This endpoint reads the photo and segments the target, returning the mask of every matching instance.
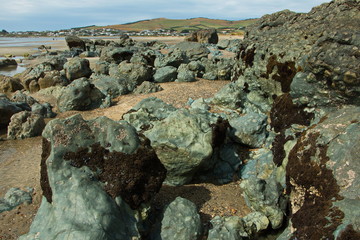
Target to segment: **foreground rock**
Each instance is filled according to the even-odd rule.
[[[166,175],[166,171],[150,146],[148,140],[137,135],[135,129],[126,122],[116,122],[104,117],[88,121],[83,120],[79,114],[67,119],[57,119],[49,122],[43,133],[43,150],[41,166],[41,184],[44,196],[39,210],[27,235],[20,237],[20,239],[100,239],[132,239],[140,237],[137,225],[141,219],[136,219],[141,204],[148,202],[159,189]]]
[[[9,93],[14,92],[18,90],[22,90],[24,88],[21,83],[20,80],[21,79],[10,77],[4,76],[0,76],[0,92],[3,93]]]
[[[22,190],[18,188],[12,188],[7,191],[7,192],[4,197],[5,198],[0,198],[0,213],[4,212],[5,211],[9,211],[20,205],[24,203],[27,204],[31,204],[32,202],[32,195],[33,189],[29,188],[25,191]]]
[[[4,59],[0,59],[0,69],[1,67],[12,66],[16,66],[17,64],[16,60],[15,59],[11,59],[8,58]]]
[[[11,117],[15,114],[22,111],[26,110],[30,111],[31,109],[29,105],[25,103],[17,102],[13,102],[9,100],[6,96],[0,96],[0,127],[3,128],[7,127],[7,126],[10,122]]]

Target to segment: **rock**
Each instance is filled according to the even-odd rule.
[[[193,72],[190,70],[188,68],[186,64],[181,64],[178,69],[177,77],[176,81],[179,82],[192,82],[196,81],[194,72]]]
[[[98,56],[96,52],[90,51],[84,51],[86,52],[81,52],[83,53],[79,54],[79,57],[84,58],[89,58],[96,57]]]
[[[75,80],[70,84],[61,90],[61,93],[57,101],[57,105],[60,112],[63,112],[73,110],[87,110],[97,108],[101,106],[103,102],[103,99],[105,99],[105,95],[85,78],[81,78]]]
[[[76,36],[67,36],[66,35],[65,40],[67,44],[67,45],[71,51],[78,50],[85,51],[86,49],[85,45],[85,41],[82,39]]]
[[[30,111],[31,109],[29,105],[25,103],[14,102],[10,101],[7,97],[1,97],[0,100],[0,127],[2,128],[6,128],[10,122],[11,117],[15,114],[22,111],[26,110]]]
[[[21,139],[33,137],[38,136],[40,136],[45,126],[45,124],[44,120],[42,116],[28,111],[22,111],[11,116],[10,123],[8,126],[7,137],[10,139]]]
[[[201,233],[202,228],[199,214],[198,214],[196,205],[190,201],[180,197],[178,197],[166,207],[164,212],[164,216],[162,220],[161,233],[161,239],[168,239],[191,240],[197,240]]]
[[[102,117],[88,121],[83,120],[79,114],[66,119],[56,119],[49,122],[43,133],[43,151],[41,165],[41,184],[44,195],[38,212],[31,226],[29,233],[19,238],[22,240],[35,238],[52,240],[57,239],[118,239],[131,240],[140,238],[138,227],[139,223],[135,216],[139,215],[141,210],[141,204],[148,202],[151,198],[160,188],[166,172],[149,143],[146,139],[138,136],[134,128],[124,121],[116,122],[105,117]]]
[[[122,78],[113,77],[105,75],[95,75],[97,76],[92,76],[91,83],[97,88],[105,95],[109,95],[112,98],[118,97],[118,96],[127,94],[131,91],[128,90],[128,84],[126,79]]]
[[[214,29],[200,29],[202,30],[198,30],[192,33],[184,39],[186,40],[184,41],[195,42],[204,43],[208,43],[217,44],[218,42],[218,38],[217,31]]]
[[[27,204],[31,204],[32,202],[32,196],[33,190],[34,189],[30,188],[25,189],[28,191],[24,191],[18,188],[10,188],[5,195],[4,198],[0,198],[0,213],[4,212],[5,211],[9,211],[20,205],[24,203]]]
[[[186,57],[187,61],[195,61],[200,60],[203,58],[207,58],[210,53],[209,49],[203,44],[194,42],[181,42],[176,44],[171,47],[171,51],[180,51],[184,52]]]
[[[4,76],[0,76],[0,92],[5,93],[9,93],[14,92],[18,90],[22,90],[24,88],[21,83],[20,80],[21,79],[10,77]]]
[[[177,68],[183,63],[187,63],[187,58],[186,53],[178,49],[176,49],[172,51],[165,55],[163,55],[157,56],[154,62],[154,66],[157,68],[163,68],[161,67],[171,66]]]
[[[213,227],[209,231],[208,237],[207,240],[220,240],[224,239],[231,240],[242,240],[241,234],[239,233],[244,232],[243,227],[243,225],[240,217],[234,216],[227,217],[223,217],[215,216],[211,221],[211,223]]]
[[[119,64],[125,60],[130,61],[131,58],[134,53],[130,50],[127,48],[120,48],[106,47],[102,49],[100,57],[100,61],[103,61],[111,63]]]
[[[95,64],[94,69],[94,73],[100,75],[100,74],[105,75],[109,75],[109,67],[110,63],[103,61],[97,61]]]
[[[52,111],[52,106],[48,103],[42,103],[44,104],[36,103],[32,105],[31,108],[32,113],[42,116],[44,118],[54,118],[56,115],[57,114]]]
[[[230,117],[229,122],[232,128],[230,132],[231,136],[233,140],[239,143],[249,146],[253,148],[260,148],[264,144],[268,134],[266,129],[267,123],[267,116],[262,114],[254,113],[249,113],[243,116]]]
[[[166,66],[157,69],[153,77],[154,78],[154,82],[162,83],[165,82],[171,82],[176,80],[177,76],[177,68],[172,66]]]
[[[359,107],[349,106],[330,113],[323,117],[322,121],[303,132],[297,140],[295,145],[290,150],[286,167],[286,175],[288,189],[291,191],[290,195],[291,209],[292,215],[291,220],[293,228],[291,237],[293,238],[310,234],[318,239],[324,238],[331,238],[347,228],[351,224],[358,233],[360,229],[360,223],[356,220],[360,215],[359,211],[353,211],[360,206],[358,189],[359,187],[359,181],[357,177],[360,173],[360,165],[356,160],[360,153],[359,142],[360,138],[359,131],[360,128]],[[312,212],[316,212],[319,214],[310,214],[310,208]]]
[[[170,113],[168,117],[161,121],[154,122],[154,127],[143,133],[149,138],[152,146],[155,150],[157,155],[168,171],[166,183],[170,185],[182,185],[191,181],[197,171],[205,171],[211,169],[214,163],[211,158],[215,147],[220,145],[223,141],[225,136],[224,132],[227,127],[224,121],[219,117],[215,115],[199,109],[179,109],[178,111]]]
[[[211,103],[217,105],[231,109],[238,109],[242,107],[243,103],[243,89],[239,87],[236,83],[229,83],[219,90],[211,100]]]
[[[52,70],[54,71],[47,72],[46,71],[45,76],[38,79],[38,83],[41,90],[42,89],[54,86],[65,86],[69,83],[68,82],[67,78],[60,73],[60,71],[56,70]]]
[[[210,108],[210,106],[208,104],[203,98],[200,98],[196,100],[191,102],[190,107],[192,108],[196,108],[205,110],[209,110]]]
[[[7,59],[0,59],[0,68],[8,66],[16,66],[18,65],[15,59],[5,58]]]
[[[334,1],[314,8],[308,13],[295,13],[287,10],[264,16],[255,23],[247,28],[244,40],[241,42],[237,56],[239,63],[235,74],[233,74],[235,80],[241,77],[246,78],[250,91],[254,88],[261,90],[271,104],[274,97],[289,92],[297,105],[305,104],[309,106],[323,106],[330,107],[341,104],[354,104],[359,105],[359,81],[354,81],[354,76],[359,76],[359,70],[356,66],[357,62],[354,57],[359,46],[359,25],[355,23],[359,18],[360,14],[357,2],[345,0],[347,1]],[[330,31],[328,26],[332,26]]]
[[[34,98],[33,97],[26,94],[22,91],[16,91],[14,95],[12,96],[11,101],[18,102],[22,102],[28,104],[30,106],[31,106],[36,103],[38,103],[38,101]]]
[[[136,94],[146,94],[158,92],[163,90],[163,88],[158,84],[156,84],[152,82],[146,81],[144,81],[141,85],[137,86],[133,93]]]
[[[126,79],[128,84],[128,90],[132,92],[135,88],[135,87],[139,85],[145,81],[148,81],[152,79],[152,69],[150,66],[139,63],[128,63],[124,61],[124,62],[120,63],[118,67],[118,73],[115,75],[120,77],[121,78]]]
[[[216,46],[220,49],[223,50],[227,48],[230,44],[230,40],[228,39],[223,39],[219,41]]]
[[[123,119],[127,121],[139,131],[143,130],[147,130],[153,127],[154,122],[162,120],[168,117],[170,113],[176,111],[176,108],[169,104],[167,104],[160,99],[154,97],[150,97],[145,99],[141,101],[128,112],[123,115]]]
[[[64,68],[66,74],[66,78],[70,81],[72,81],[79,78],[86,77],[90,77],[92,73],[92,71],[90,68],[89,64],[89,60],[85,59],[77,58],[72,58],[74,59],[70,59],[69,61],[65,63]]]

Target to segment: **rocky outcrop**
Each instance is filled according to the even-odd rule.
[[[106,47],[102,49],[100,57],[100,61],[103,61],[111,63],[119,64],[123,61],[128,60],[130,60],[133,54],[134,54],[133,51],[132,51],[127,48],[118,48],[110,47]]]
[[[167,82],[171,82],[176,80],[177,76],[177,68],[172,66],[164,66],[166,67],[161,67],[157,69],[153,77],[154,78],[154,82],[160,83]]]
[[[208,43],[217,44],[218,42],[218,38],[217,31],[214,29],[202,29],[192,33],[188,36],[185,39],[185,41],[195,42],[204,43]]]
[[[8,128],[7,137],[10,139],[20,139],[33,137],[38,136],[40,136],[45,126],[45,123],[43,118],[41,115],[37,114],[27,111],[23,111],[12,115]]]
[[[38,213],[31,226],[29,233],[19,239],[49,239],[49,240],[62,238],[75,239],[120,239],[129,240],[140,237],[138,226],[140,219],[141,204],[148,202],[159,189],[165,177],[166,172],[146,138],[137,135],[135,129],[124,121],[116,122],[104,117],[88,121],[83,120],[79,114],[67,119],[57,119],[48,123],[43,133],[43,149],[41,167],[41,185],[44,196]]]

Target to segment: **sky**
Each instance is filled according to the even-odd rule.
[[[216,19],[233,20],[239,20],[262,17],[265,14],[269,14],[286,9],[297,12],[309,12],[313,7],[329,1],[321,0],[307,0],[303,1],[295,0],[183,0],[179,1],[171,0],[152,0],[150,1],[140,0],[38,0],[0,0],[0,32],[3,28],[9,32],[16,31],[34,31],[57,30],[93,25],[102,26],[132,22],[140,20],[157,18],[184,19],[199,17],[204,17]]]

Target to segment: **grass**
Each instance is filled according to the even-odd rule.
[[[241,29],[255,22],[258,19],[253,19],[233,21],[213,19],[203,18],[180,19],[155,18],[157,19],[145,20],[125,24],[104,26],[95,28],[103,28],[103,27],[121,30],[128,31],[158,30],[160,29],[169,30],[174,30],[178,32],[185,30],[195,30],[213,28],[220,30],[236,30]]]

